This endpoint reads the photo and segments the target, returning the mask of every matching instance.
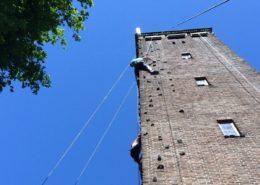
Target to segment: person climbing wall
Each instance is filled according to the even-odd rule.
[[[155,62],[155,60],[154,60],[149,57],[142,57],[144,58],[138,57],[140,58],[135,58],[131,61],[130,66],[135,68],[135,74],[137,78],[139,75],[139,71],[141,70],[149,72],[150,74],[155,75],[159,74],[159,72],[158,71],[154,71],[150,66],[145,63],[145,61],[151,60],[151,61]]]

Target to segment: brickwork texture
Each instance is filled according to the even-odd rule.
[[[143,185],[229,185],[253,185],[260,184],[260,141],[259,137],[260,127],[260,74],[253,69],[215,36],[210,28],[189,30],[145,33],[136,36],[137,55],[141,57],[147,55],[156,61],[146,61],[152,68],[159,71],[159,75],[151,75],[143,70],[139,72],[139,107],[141,123],[142,157],[142,165],[141,169]],[[217,120],[232,119],[240,133],[240,137],[224,137]],[[197,86],[195,77],[206,77],[210,85],[202,86]],[[192,59],[182,59],[182,53],[191,53]]]

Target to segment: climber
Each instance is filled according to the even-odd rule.
[[[145,61],[146,61],[150,60],[154,62],[155,62],[154,60],[149,57],[145,56],[147,57],[140,58],[136,58],[131,61],[130,66],[135,68],[135,74],[138,79],[139,73],[139,71],[142,70],[146,71],[153,75],[156,75],[160,73],[158,71],[154,71],[149,65],[145,64],[144,60]]]
[[[130,154],[131,156],[134,160],[136,162],[139,164],[140,164],[140,160],[141,146],[141,136],[140,133],[131,145]]]

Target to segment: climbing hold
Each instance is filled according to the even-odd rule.
[[[162,96],[162,94],[158,94],[158,96]]]
[[[149,102],[153,102],[152,98]]]
[[[147,122],[151,121],[149,120],[151,119],[146,119]]]
[[[182,156],[186,155],[185,154],[185,152],[180,152],[179,154]]]
[[[179,144],[183,143],[182,139],[178,139],[177,141]]]
[[[153,182],[157,182],[157,178],[155,177],[153,177]]]
[[[153,104],[149,104],[149,107],[153,107]]]
[[[159,154],[157,160],[160,161],[162,160],[161,156]]]
[[[184,113],[184,110],[182,109],[178,111],[181,113]]]
[[[151,83],[151,81],[149,80],[147,80],[147,83]]]
[[[144,112],[144,114],[147,114],[147,112]]]
[[[158,136],[158,140],[161,141],[162,140],[162,136]]]
[[[151,126],[154,126],[154,123],[152,123]]]
[[[157,169],[164,169],[164,165],[158,165]]]
[[[159,88],[157,88],[157,91],[161,89]]]
[[[165,149],[169,149],[170,147],[171,146],[167,145],[166,144]]]
[[[143,134],[144,136],[148,135],[148,132],[146,132]]]

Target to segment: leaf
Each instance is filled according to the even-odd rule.
[[[66,47],[67,43],[65,36],[65,28],[71,28],[73,32],[72,36],[76,42],[82,40],[78,32],[84,30],[84,23],[89,15],[88,10],[93,4],[93,0],[76,0],[81,4],[76,6],[76,1],[66,0],[23,0],[19,1],[3,0],[0,3],[0,57],[0,93],[4,88],[9,86],[11,93],[14,89],[12,84],[16,81],[22,82],[21,83],[22,88],[30,88],[36,95],[41,87],[51,87],[51,80],[45,69],[45,62],[47,55],[43,48],[46,43],[50,43],[54,45],[58,42],[64,47]]]

